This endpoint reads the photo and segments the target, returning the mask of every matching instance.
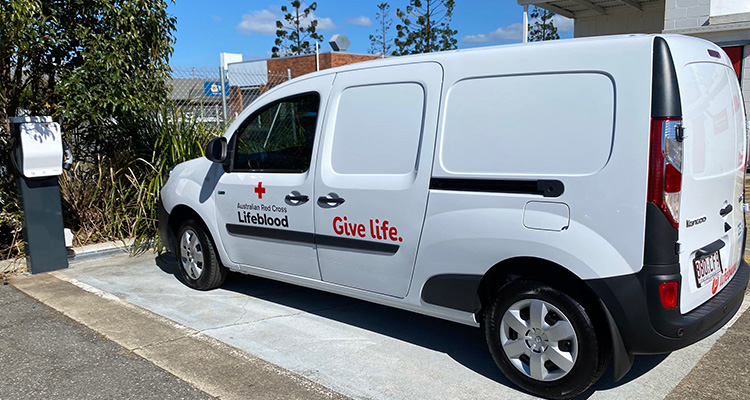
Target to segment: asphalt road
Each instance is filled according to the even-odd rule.
[[[213,398],[139,356],[135,355],[96,332],[80,324],[21,292],[11,285],[0,285],[0,399],[14,400],[33,399],[207,399]]]

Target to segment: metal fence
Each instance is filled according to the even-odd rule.
[[[265,73],[233,70],[225,71],[220,67],[213,68],[207,67],[172,67],[171,79],[168,83],[171,89],[169,96],[170,101],[188,116],[203,122],[214,123],[221,125],[230,122],[235,118],[251,103],[258,97],[273,87],[290,79],[290,73],[281,74],[269,71]]]

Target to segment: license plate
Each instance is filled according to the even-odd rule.
[[[696,281],[698,289],[706,283],[711,281],[722,273],[722,269],[719,251],[717,251],[710,254],[696,258],[693,261]]]

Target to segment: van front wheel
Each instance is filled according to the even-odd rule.
[[[220,263],[213,242],[201,224],[194,220],[189,219],[180,227],[178,239],[177,257],[183,279],[188,286],[200,290],[209,290],[221,286],[229,271]]]
[[[534,394],[553,399],[571,398],[585,391],[600,378],[609,359],[604,340],[597,336],[593,321],[582,305],[566,294],[542,283],[525,280],[515,280],[498,290],[485,316],[485,333],[490,351],[498,367],[513,383]]]

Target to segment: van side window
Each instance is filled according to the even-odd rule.
[[[300,173],[309,170],[317,120],[320,100],[318,93],[308,93],[285,99],[272,103],[256,112],[247,119],[239,129],[236,138],[236,147],[232,171],[237,172],[285,172]]]
[[[337,109],[332,148],[332,167],[337,173],[347,175],[367,174],[390,175],[400,175],[412,173],[416,170],[417,158],[422,132],[425,93],[423,87],[416,83],[395,83],[352,87],[345,89],[341,94]]]

